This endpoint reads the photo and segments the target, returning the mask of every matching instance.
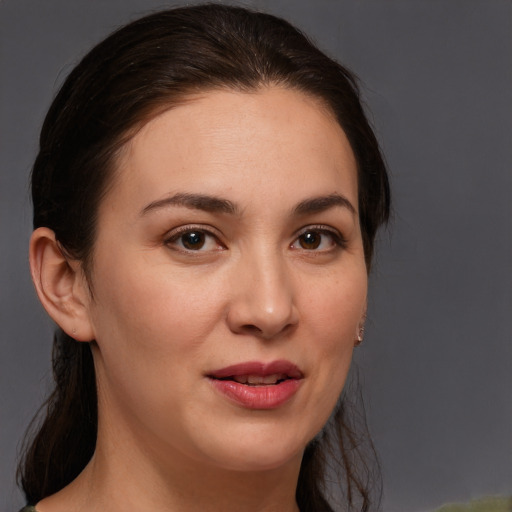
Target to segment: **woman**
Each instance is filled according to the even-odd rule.
[[[354,418],[341,398],[354,346],[362,342],[366,312],[367,281],[376,229],[388,219],[389,189],[385,167],[376,140],[362,109],[353,75],[317,50],[304,36],[282,19],[233,7],[206,5],[159,12],[122,28],[92,50],[71,73],[50,108],[41,133],[40,151],[33,168],[34,231],[30,245],[31,272],[40,301],[59,327],[54,342],[55,390],[48,402],[47,413],[20,467],[20,480],[29,503],[40,512],[115,510],[128,507],[134,510],[331,510],[329,481],[340,476],[344,498],[340,509],[370,510],[373,481],[364,453],[364,434],[353,427]]]

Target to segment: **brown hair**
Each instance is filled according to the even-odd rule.
[[[359,211],[366,263],[370,269],[376,229],[388,219],[390,198],[386,169],[376,139],[363,111],[355,78],[350,72],[320,51],[298,30],[282,19],[236,7],[208,4],[159,12],[138,20],[118,30],[90,51],[69,75],[49,109],[40,135],[40,149],[32,171],[32,194],[34,210],[34,228],[45,226],[53,230],[59,243],[69,256],[81,261],[86,272],[90,269],[98,206],[112,179],[116,153],[131,135],[159,109],[170,108],[195,92],[221,88],[252,92],[263,85],[277,85],[301,91],[321,100],[334,114],[349,140],[358,165]],[[97,401],[93,361],[89,345],[76,342],[58,328],[54,339],[53,362],[55,389],[47,401],[45,415],[18,471],[19,480],[30,503],[34,503],[66,486],[81,472],[94,452],[97,426]],[[366,435],[364,416],[359,433],[353,425],[354,414],[347,410],[348,402],[342,399],[325,429],[306,447],[297,488],[297,500],[301,511],[333,510],[327,500],[326,473],[340,473],[347,506],[369,511],[371,502],[371,464],[365,461],[365,445],[372,452],[371,442]]]

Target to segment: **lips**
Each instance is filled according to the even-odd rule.
[[[233,380],[241,384],[245,384],[254,386],[259,385],[274,385],[288,378],[287,374],[279,373],[281,374],[274,374],[266,376],[254,375],[247,375],[233,376],[227,379]]]
[[[269,363],[255,362],[248,362],[230,366],[214,371],[208,375],[213,387],[232,402],[250,409],[274,409],[289,401],[298,390],[304,377],[302,373],[297,366],[287,360],[280,360]]]

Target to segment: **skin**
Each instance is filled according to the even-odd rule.
[[[115,182],[100,206],[92,269],[87,281],[78,262],[65,261],[50,230],[41,227],[32,237],[30,257],[34,282],[45,308],[63,329],[79,341],[97,340],[93,347],[99,398],[99,428],[96,454],[81,475],[67,488],[37,504],[39,512],[119,510],[128,508],[139,511],[296,510],[295,490],[303,449],[325,424],[341,392],[350,365],[354,343],[366,310],[367,276],[357,209],[357,171],[353,152],[339,124],[317,100],[295,91],[273,87],[250,93],[215,91],[199,96],[150,120],[127,144],[118,161]],[[304,375],[298,392],[282,406],[271,410],[252,410],[233,403],[212,387],[207,375],[218,368],[246,361],[268,362],[283,358],[297,365]],[[169,200],[178,194],[199,194],[228,201],[236,211],[210,211]],[[297,212],[297,206],[315,197],[330,198],[315,208]],[[197,245],[183,245],[193,239],[189,232],[206,233]]]

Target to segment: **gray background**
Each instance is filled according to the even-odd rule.
[[[394,192],[394,221],[392,229],[380,236],[380,248],[372,277],[367,340],[355,357],[362,372],[370,425],[381,457],[385,485],[384,508],[385,512],[417,512],[432,509],[444,502],[466,500],[488,494],[512,494],[512,134],[512,2],[503,0],[276,0],[244,2],[285,17],[306,30],[322,48],[356,71],[364,82],[364,95],[389,164]],[[52,328],[36,299],[28,277],[27,250],[31,218],[27,181],[43,116],[56,89],[79,56],[117,26],[151,10],[169,5],[162,1],[126,0],[54,0],[48,1],[0,0],[0,503],[0,511],[12,512],[23,502],[12,481],[19,438],[47,389]]]

